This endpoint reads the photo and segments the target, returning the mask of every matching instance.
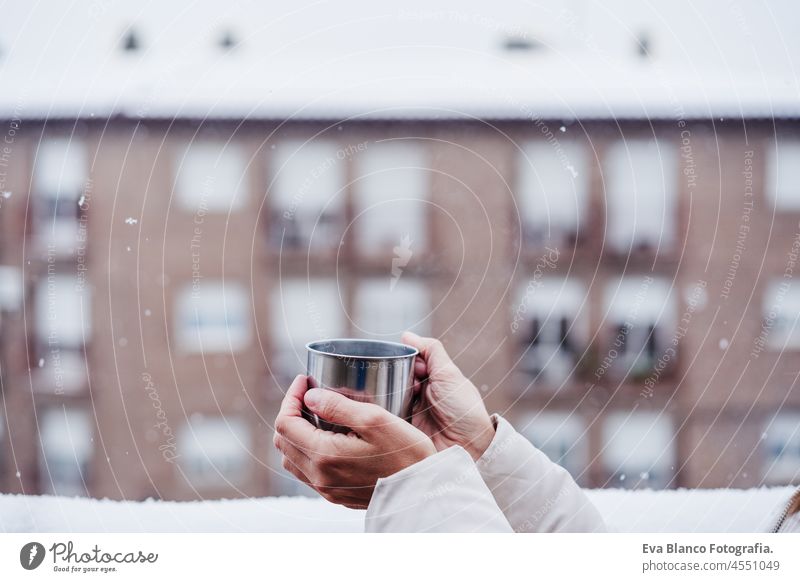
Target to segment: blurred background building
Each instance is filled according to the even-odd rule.
[[[789,30],[799,14],[794,4],[683,2],[653,10],[619,2],[499,3],[490,14],[477,2],[446,3],[434,10],[417,1],[393,8],[352,3],[252,3],[124,6],[98,0],[5,8],[0,33],[0,334],[0,491],[124,498],[186,499],[307,493],[282,470],[271,444],[273,419],[287,383],[305,368],[304,343],[321,337],[350,336],[396,339],[405,328],[440,337],[488,402],[583,485],[595,487],[739,487],[796,482],[800,477],[800,287],[795,280],[800,245],[800,102],[794,61],[800,54],[800,39]]]

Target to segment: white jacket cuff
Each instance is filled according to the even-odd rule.
[[[429,457],[393,475],[378,480],[365,519],[366,532],[512,532],[511,528],[480,475],[470,455],[460,447],[454,446]]]
[[[498,505],[515,531],[522,532],[544,532],[559,531],[582,532],[606,531],[605,524],[599,513],[567,471],[552,461],[515,430],[506,420],[497,415],[492,415],[497,429],[493,441],[476,464],[481,476],[492,493]]]

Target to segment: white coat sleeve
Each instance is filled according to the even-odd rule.
[[[504,418],[495,415],[496,433],[492,442],[476,464],[483,479],[512,528],[518,532],[592,532],[607,531],[602,517],[567,471],[552,461],[515,430]]]
[[[472,457],[461,447],[455,446],[439,452],[395,474],[378,480],[366,514],[365,526],[366,532],[512,532],[511,528],[477,469]]]

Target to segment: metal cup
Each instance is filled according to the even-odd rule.
[[[330,339],[307,343],[307,372],[310,387],[334,390],[356,401],[373,403],[406,420],[410,420],[413,403],[414,364],[418,349],[396,342],[358,339]],[[336,432],[349,432],[350,428],[330,423],[305,410],[307,418],[319,428]]]

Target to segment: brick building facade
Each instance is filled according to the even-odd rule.
[[[0,214],[2,416],[0,490],[9,492],[83,494],[101,497],[186,499],[303,492],[280,468],[271,444],[271,424],[286,383],[304,368],[303,343],[325,336],[397,337],[407,327],[440,337],[489,403],[588,487],[739,487],[796,481],[800,467],[800,397],[795,385],[800,364],[800,289],[793,281],[800,241],[800,192],[794,179],[800,144],[796,121],[682,119],[561,121],[393,120],[348,121],[167,121],[123,118],[23,123],[15,134],[4,177]]]

